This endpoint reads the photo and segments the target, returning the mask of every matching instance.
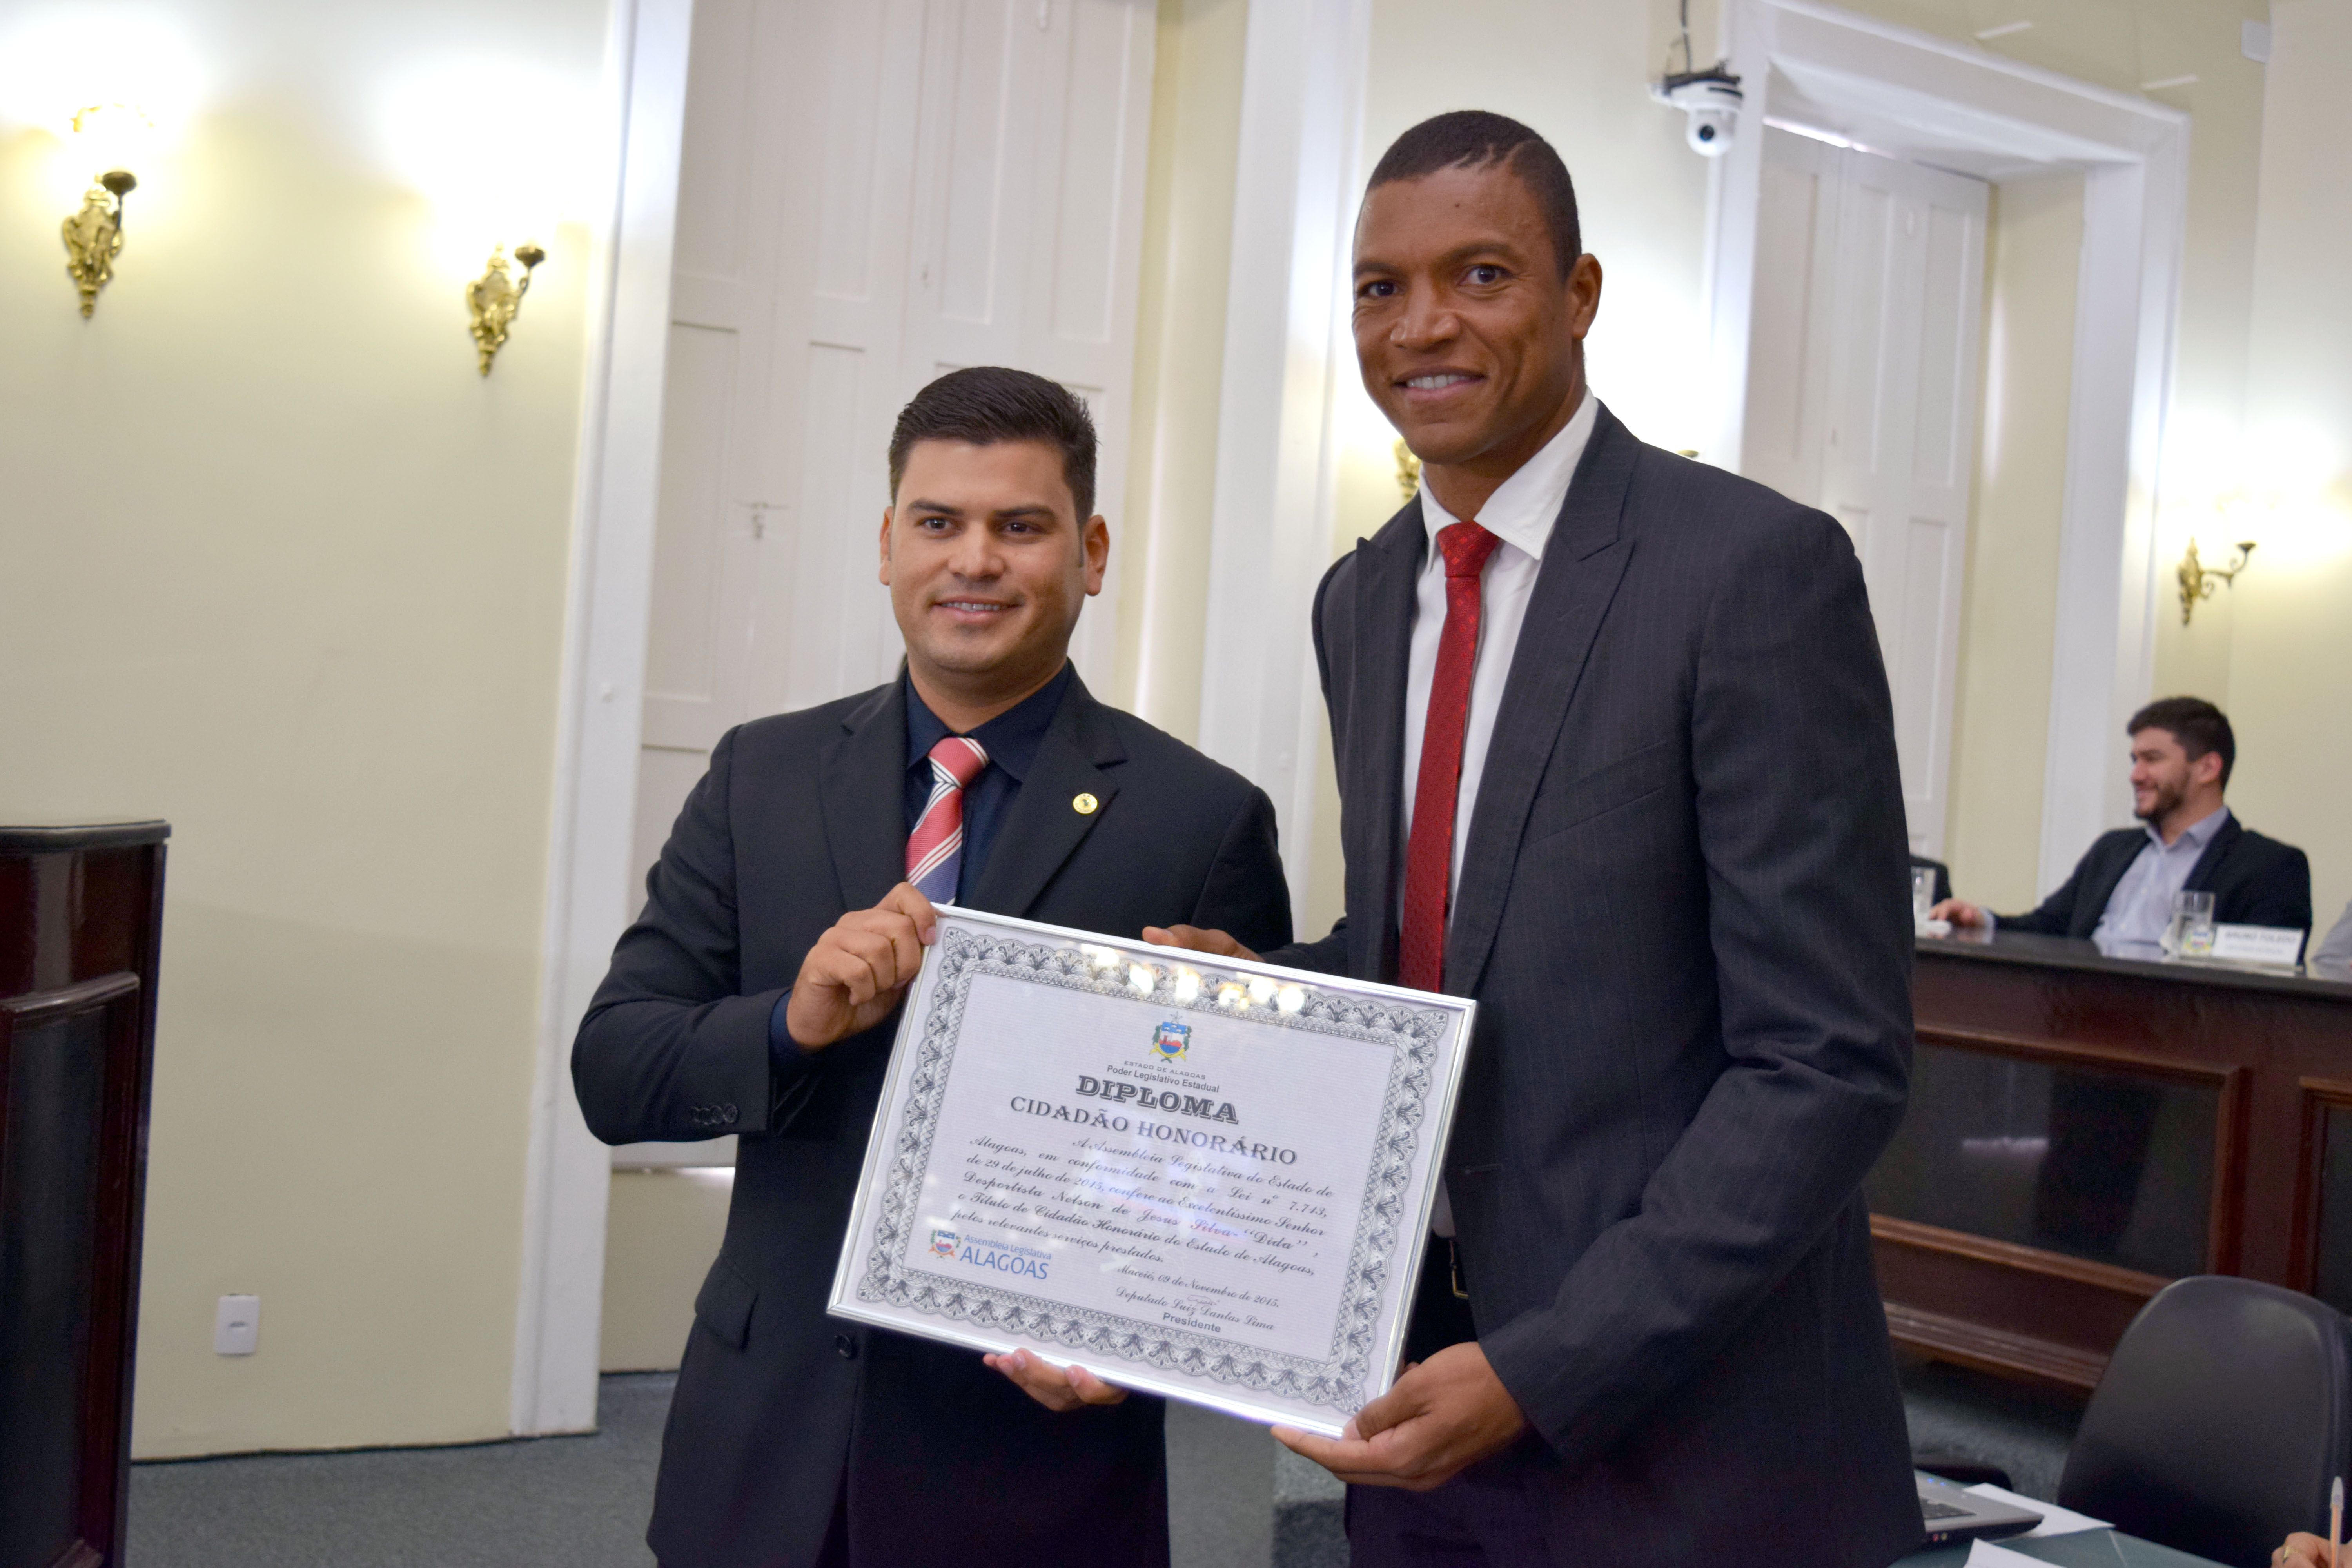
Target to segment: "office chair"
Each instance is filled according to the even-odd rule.
[[[2325,1529],[2330,1484],[2352,1458],[2352,1355],[2345,1317],[2317,1300],[2275,1286],[2236,1278],[2210,1276],[2181,1279],[2157,1294],[2134,1320],[2111,1357],[2072,1445],[2055,1500],[2063,1506],[2111,1521],[2127,1533],[2225,1563],[2261,1568],[2289,1531]]]

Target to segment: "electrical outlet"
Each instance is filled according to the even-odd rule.
[[[260,1300],[256,1295],[226,1295],[218,1298],[214,1342],[216,1353],[224,1355],[249,1355],[257,1352]]]

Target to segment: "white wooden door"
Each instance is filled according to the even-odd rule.
[[[886,443],[898,411],[919,386],[948,368],[1007,363],[1056,378],[1087,398],[1103,437],[1097,508],[1112,513],[1124,488],[1154,18],[1151,0],[697,0],[683,154],[635,849],[639,870],[650,864],[719,734],[746,718],[823,702],[887,679],[903,650],[876,571],[876,531],[887,500]],[[1097,689],[1107,684],[1117,637],[1109,588],[1086,608],[1073,653]]]
[[[1910,839],[1915,850],[1939,857],[1944,846],[1970,479],[1974,470],[1987,184],[1955,174],[1767,128],[1742,471],[1789,496],[1832,513],[1851,532],[1863,563],[1892,692]]]

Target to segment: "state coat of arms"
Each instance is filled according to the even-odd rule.
[[[1164,1059],[1172,1060],[1182,1058],[1186,1054],[1192,1031],[1191,1026],[1169,1020],[1159,1026],[1153,1037],[1153,1047],[1158,1055]]]

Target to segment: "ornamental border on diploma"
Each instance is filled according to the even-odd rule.
[[[1447,1013],[1304,988],[1307,999],[1296,1013],[1269,1012],[1255,1021],[1386,1046],[1392,1053],[1389,1081],[1338,1313],[1331,1356],[1322,1361],[1244,1347],[1207,1335],[1094,1310],[1066,1307],[1001,1286],[957,1281],[910,1268],[903,1262],[971,984],[984,974],[1140,1002],[1118,971],[1098,972],[1079,949],[949,929],[941,934],[940,966],[907,1099],[907,1114],[895,1150],[858,1297],[942,1318],[982,1324],[1011,1333],[1343,1412],[1356,1409],[1368,1373],[1384,1283],[1436,1068],[1439,1043],[1450,1026]],[[1188,1004],[1160,997],[1154,1007],[1228,1016],[1204,988],[1202,996]]]

